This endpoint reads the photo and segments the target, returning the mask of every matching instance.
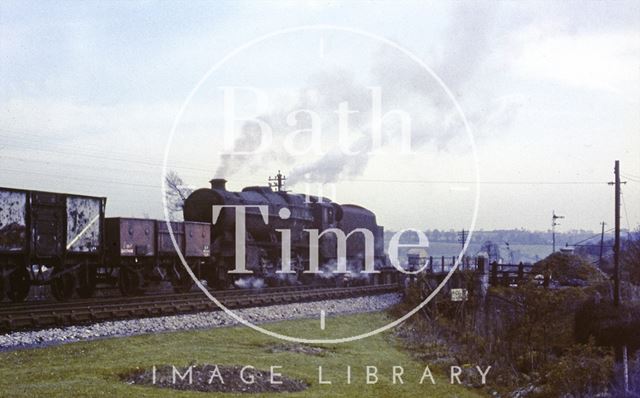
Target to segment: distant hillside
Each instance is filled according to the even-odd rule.
[[[497,249],[499,258],[504,262],[511,263],[523,262],[534,263],[548,256],[552,251],[552,231],[530,231],[522,229],[510,229],[512,230],[474,231],[465,255],[474,256],[484,250],[484,246],[488,241],[492,242]],[[425,231],[430,243],[428,251],[429,255],[436,257],[444,256],[449,257],[458,255],[462,247],[460,240],[461,231],[450,230],[446,231],[435,229]],[[578,230],[579,231],[556,232],[556,250],[567,245],[581,244],[600,244],[600,234],[592,231]],[[414,234],[407,233],[403,236],[402,243],[408,243],[418,241]],[[388,248],[388,244],[395,231],[385,231],[385,248]],[[604,240],[609,240],[613,237],[611,233],[607,233]]]

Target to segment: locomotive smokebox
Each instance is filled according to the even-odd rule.
[[[226,186],[227,180],[223,178],[215,178],[211,180],[210,179],[211,189],[214,189],[226,191]]]

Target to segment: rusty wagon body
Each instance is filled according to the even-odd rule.
[[[4,188],[0,188],[0,266],[9,298],[15,301],[25,299],[31,284],[50,284],[53,295],[57,298],[63,299],[71,294],[71,290],[76,286],[81,296],[90,296],[94,285],[92,279],[95,275],[95,268],[100,264],[104,249],[104,212],[107,198],[71,194]]]

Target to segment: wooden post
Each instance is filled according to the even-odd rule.
[[[441,259],[441,272],[444,273],[445,273],[445,256],[442,256]]]
[[[484,274],[485,272],[485,265],[484,261],[485,261],[484,257],[477,257],[476,260],[476,269],[481,273],[479,274]]]
[[[524,265],[521,261],[518,266],[518,272],[517,283],[519,287],[522,283],[524,279]]]
[[[497,286],[498,282],[498,270],[497,272],[498,265],[495,261],[491,263],[491,268],[490,285],[493,286]]]
[[[547,271],[545,271],[543,285],[546,289],[549,285],[550,281],[550,273],[547,269]]]
[[[430,256],[429,259],[429,267],[428,267],[430,272],[433,273],[433,256]]]
[[[620,177],[619,160],[616,160],[614,169],[615,177],[615,219],[614,248],[614,306],[619,306],[620,302],[620,250]]]

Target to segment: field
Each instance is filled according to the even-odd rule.
[[[308,390],[295,393],[286,393],[288,397],[312,396],[353,397],[371,396],[386,397],[479,397],[479,393],[449,383],[448,377],[431,367],[437,384],[433,386],[428,378],[423,385],[418,384],[425,367],[411,358],[408,353],[401,350],[391,333],[383,333],[360,341],[334,345],[320,345],[312,353],[302,351],[301,346],[283,342],[248,329],[235,327],[192,332],[177,332],[75,343],[41,349],[31,349],[0,353],[0,397],[202,397],[207,396],[246,397],[252,394],[210,394],[180,391],[149,386],[130,385],[122,381],[120,375],[143,368],[148,369],[155,365],[187,366],[191,364],[252,365],[259,369],[268,370],[271,365],[283,366],[280,371],[284,376],[305,380],[310,386]],[[355,332],[369,330],[388,321],[385,314],[360,314],[326,319],[326,330],[320,332],[317,320],[287,321],[268,325],[269,330],[315,338],[342,336]],[[378,367],[379,383],[366,385],[364,369],[368,364]],[[404,384],[391,384],[391,374],[394,364],[404,367]],[[333,381],[332,385],[318,385],[318,365],[323,367],[323,379]],[[352,368],[352,385],[345,383],[345,368],[349,364]],[[283,393],[273,393],[259,396],[275,397]],[[295,349],[276,349],[283,346]]]
[[[528,262],[534,262],[551,254],[551,247],[546,245],[511,244],[511,249],[513,252],[513,261],[517,263],[518,261]],[[442,256],[449,257],[459,255],[461,248],[460,243],[442,242],[430,242],[429,246],[428,253],[436,258]],[[475,256],[481,249],[481,245],[476,243],[471,243],[468,248],[466,254],[470,256]],[[510,262],[510,253],[505,244],[499,246],[501,255],[506,262]]]

